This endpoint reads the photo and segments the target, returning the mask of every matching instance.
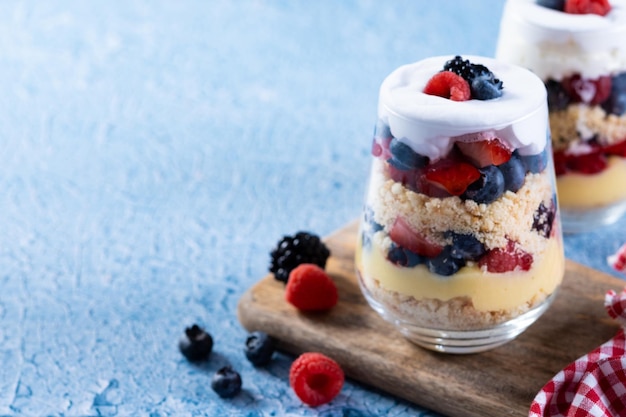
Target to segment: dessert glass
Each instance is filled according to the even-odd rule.
[[[497,59],[528,68],[543,80],[548,90],[549,115],[559,204],[561,211],[563,230],[567,233],[585,232],[617,221],[626,211],[626,0],[611,0],[605,15],[589,13],[575,14],[541,5],[556,5],[560,2],[539,2],[535,0],[508,0],[503,11],[496,53]]]
[[[394,324],[405,337],[416,344],[432,350],[451,353],[472,353],[490,349],[512,340],[536,320],[551,304],[564,275],[564,255],[555,188],[545,89],[541,80],[526,69],[481,57],[468,57],[470,62],[485,65],[505,83],[501,97],[490,100],[457,101],[423,93],[424,85],[453,57],[433,57],[397,69],[386,78],[380,88],[378,119],[373,138],[371,168],[355,252],[355,264],[360,287],[369,304],[385,319]]]

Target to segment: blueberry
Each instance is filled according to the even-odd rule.
[[[452,237],[452,250],[451,255],[456,258],[468,260],[478,260],[486,251],[484,244],[477,239],[473,234],[464,234],[453,232],[449,232],[445,235]]]
[[[392,244],[389,250],[387,255],[387,259],[394,264],[399,266],[406,267],[410,268],[425,262],[425,258],[420,255],[413,252],[408,249]]]
[[[505,192],[505,181],[502,173],[495,165],[491,165],[479,169],[481,176],[478,180],[468,186],[468,188],[462,196],[465,199],[470,199],[480,204],[489,204],[499,198]]]
[[[244,353],[248,360],[255,366],[263,366],[269,363],[272,358],[274,351],[274,340],[267,333],[260,331],[256,331],[249,334],[246,339]]]
[[[502,96],[502,82],[493,79],[493,75],[481,75],[474,78],[471,82],[471,94],[473,99],[484,100],[489,100],[497,98]]]
[[[466,262],[465,259],[456,257],[453,254],[453,247],[448,244],[438,256],[427,260],[428,269],[433,273],[445,276],[449,276],[455,274],[460,268],[464,266]]]
[[[428,157],[417,154],[411,147],[395,138],[392,138],[389,147],[392,157],[388,162],[400,170],[409,170],[422,167],[427,165],[429,160]]]
[[[201,361],[207,359],[212,351],[213,345],[213,340],[210,334],[196,324],[186,328],[184,334],[179,341],[179,349],[184,356],[190,361],[195,362]]]
[[[548,162],[548,147],[545,147],[541,153],[533,155],[520,155],[520,158],[527,172],[535,173],[539,173],[543,171],[546,167]]]
[[[366,222],[369,226],[372,232],[374,233],[379,231],[383,229],[383,226],[375,221],[374,218],[374,213],[373,209],[369,206],[367,206],[364,211],[364,217]]]
[[[545,84],[547,92],[548,107],[550,111],[557,111],[564,110],[569,105],[571,101],[570,97],[563,86],[562,83],[552,79],[549,79]]]
[[[521,160],[515,152],[507,162],[498,166],[504,178],[505,184],[505,190],[516,192],[524,185],[526,170]]]
[[[218,370],[213,376],[211,383],[211,387],[221,398],[229,398],[233,397],[241,391],[242,382],[241,377],[231,366],[225,366]]]
[[[609,98],[601,106],[609,113],[620,116],[626,113],[626,71],[613,77],[612,80],[611,92]]]
[[[565,0],[537,0],[536,3],[541,6],[560,11],[564,11],[565,7]]]
[[[375,128],[374,133],[374,137],[383,138],[388,138],[392,137],[389,126],[381,120],[379,120],[376,125]]]

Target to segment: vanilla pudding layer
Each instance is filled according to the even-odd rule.
[[[517,149],[521,155],[538,155],[546,146],[545,138],[548,127],[546,93],[543,82],[528,70],[483,57],[463,56],[471,62],[487,66],[504,84],[505,94],[498,98],[490,100],[473,100],[458,102],[441,97],[422,93],[427,82],[435,74],[441,71],[445,63],[453,57],[443,55],[399,67],[384,80],[380,87],[378,113],[379,119],[388,125],[393,136],[410,147],[417,153],[429,157],[431,163],[447,155],[456,141],[470,141],[496,137],[511,149]]]
[[[539,6],[535,0],[508,0],[504,9],[496,52],[496,57],[505,61],[515,63],[531,70],[543,80],[552,79],[559,81],[574,73],[579,73],[584,78],[594,78],[623,71],[626,65],[626,0],[610,0],[611,10],[605,17],[592,14],[570,14]]]
[[[528,271],[514,271],[503,273],[490,273],[468,264],[452,277],[443,277],[430,273],[424,265],[408,268],[397,267],[386,259],[381,237],[382,233],[377,233],[372,240],[372,246],[363,254],[363,248],[359,245],[356,251],[356,263],[362,285],[382,304],[393,311],[400,318],[407,321],[420,323],[424,326],[440,327],[448,329],[474,329],[488,327],[518,316],[538,305],[554,292],[560,283],[564,272],[564,259],[562,245],[559,238],[551,238],[542,254],[535,257],[532,268]]]
[[[561,175],[557,177],[557,186],[559,202],[562,207],[573,209],[585,209],[605,206],[625,200],[626,200],[626,188],[624,184],[626,180],[626,159],[616,156],[608,156],[608,167],[601,172],[596,174],[582,174],[570,172]]]

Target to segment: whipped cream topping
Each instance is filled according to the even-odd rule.
[[[610,75],[626,70],[626,0],[610,0],[611,10],[606,16],[591,14],[570,14],[540,6],[533,0],[508,0],[503,11],[496,53],[497,58],[529,68],[544,80],[551,78],[558,81],[574,73],[579,73],[585,78],[596,78],[602,75]]]
[[[503,96],[490,100],[471,100],[459,102],[421,92],[429,79],[443,68],[445,62],[455,57],[451,56],[434,57],[399,67],[384,80],[380,88],[378,111],[379,118],[389,126],[392,134],[419,154],[427,156],[433,161],[444,157],[457,141],[474,141],[497,137],[512,150],[518,149],[521,155],[530,155],[540,153],[546,147],[548,126],[546,91],[543,83],[536,75],[525,69],[489,58],[463,55],[463,59],[469,59],[471,63],[485,65],[504,83]]]

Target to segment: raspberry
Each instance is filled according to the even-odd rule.
[[[582,78],[580,74],[575,74],[564,79],[562,83],[564,90],[574,102],[582,102],[591,105],[597,105],[602,103],[608,99],[611,94],[612,86],[612,79],[608,76],[601,76],[596,79],[588,79]]]
[[[608,0],[566,0],[564,10],[566,13],[575,14],[596,14],[602,16],[604,16],[610,12],[611,6]]]
[[[471,99],[471,90],[468,82],[461,76],[449,71],[444,71],[436,74],[428,81],[423,91],[425,94],[434,95],[453,100],[454,101],[465,101]]]
[[[303,263],[312,263],[324,268],[327,260],[330,255],[330,251],[317,235],[307,232],[300,231],[293,236],[284,236],[274,249],[270,254],[270,266],[269,271],[273,273],[276,280],[281,281],[286,283],[292,270],[299,265]]]
[[[506,248],[497,248],[490,250],[480,259],[479,264],[480,268],[486,268],[487,271],[494,273],[502,273],[517,270],[527,271],[531,268],[533,261],[532,255],[516,247],[515,242],[508,240]]]
[[[341,390],[345,379],[343,371],[337,362],[330,358],[320,353],[314,352],[307,352],[298,357],[293,363],[290,369],[290,384],[292,388],[301,401],[313,407],[324,404],[329,402],[337,396]]]
[[[320,267],[314,264],[305,264],[300,265],[291,271],[286,287],[285,298],[287,301],[298,309],[304,311],[321,311],[328,310],[336,305],[338,298],[338,292],[335,284],[327,273]]]

